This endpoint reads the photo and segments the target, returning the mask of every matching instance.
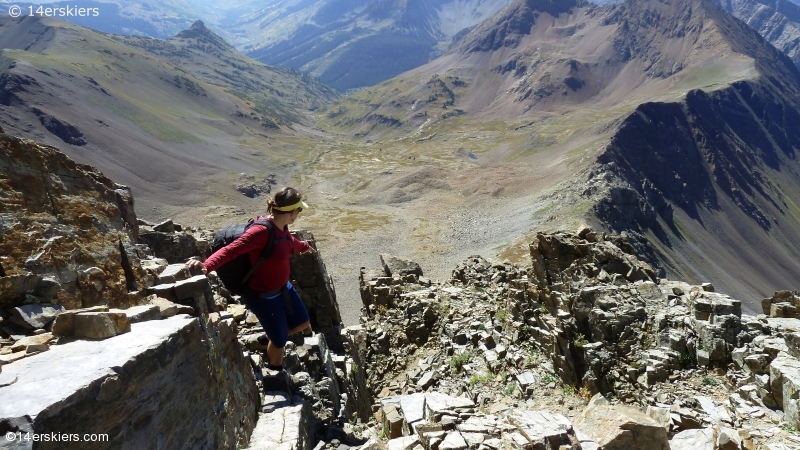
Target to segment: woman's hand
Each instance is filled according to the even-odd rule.
[[[191,269],[200,269],[204,275],[208,273],[207,269],[201,261],[194,259],[190,259],[190,260],[186,262],[186,266]]]
[[[303,254],[308,253],[313,253],[311,254],[317,253],[315,249],[310,244],[307,251],[303,252]]]

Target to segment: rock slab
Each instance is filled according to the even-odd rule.
[[[630,407],[614,405],[599,400],[603,398],[598,393],[574,422],[574,427],[591,437],[605,450],[670,450],[670,446],[667,431],[655,421],[640,411]]]
[[[210,314],[203,325],[197,318],[178,316],[165,320],[133,324],[130,332],[100,341],[81,340],[54,346],[49,350],[3,366],[3,377],[15,382],[0,388],[0,429],[14,429],[22,432],[80,434],[110,433],[107,442],[70,442],[70,449],[205,448],[227,449],[245,446],[255,425],[258,392],[252,369],[236,339],[236,330],[232,320],[221,320],[217,314]],[[36,442],[35,449],[65,448],[63,442]],[[33,441],[17,441],[12,449],[34,449]]]

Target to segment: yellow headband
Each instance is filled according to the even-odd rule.
[[[292,211],[299,208],[308,209],[308,205],[303,201],[302,200],[292,205],[279,207],[278,206],[274,206],[271,208],[278,211],[287,212]]]

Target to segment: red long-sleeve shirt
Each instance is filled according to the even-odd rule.
[[[294,237],[286,228],[281,230],[273,224],[273,229],[275,233],[275,247],[273,253],[258,268],[248,282],[248,286],[258,292],[270,292],[282,287],[289,281],[290,273],[289,259],[294,252],[301,253],[309,250],[309,244]],[[268,239],[268,231],[264,226],[253,225],[245,233],[233,242],[210,256],[204,263],[209,272],[216,270],[226,263],[245,253],[249,255],[251,265],[255,264]]]

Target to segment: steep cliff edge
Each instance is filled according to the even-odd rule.
[[[778,288],[788,288],[800,272],[796,255],[800,254],[800,172],[797,165],[800,117],[798,97],[785,87],[778,90],[770,79],[761,81],[739,82],[717,92],[691,91],[681,103],[650,103],[642,105],[624,121],[603,154],[598,159],[599,167],[592,172],[586,194],[591,196],[603,191],[603,195],[594,208],[594,213],[612,229],[634,231],[648,235],[668,273],[697,282],[713,281],[720,290],[743,299],[756,299]],[[754,301],[745,303],[751,311],[757,307]]]

